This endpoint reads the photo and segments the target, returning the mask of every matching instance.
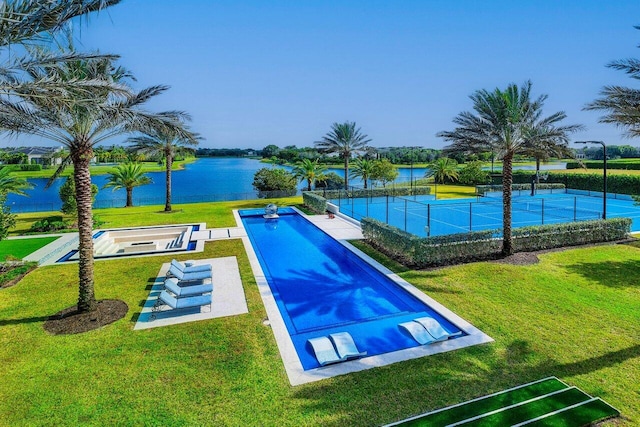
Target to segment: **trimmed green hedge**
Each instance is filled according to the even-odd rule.
[[[307,191],[303,191],[302,195],[303,195],[303,204],[313,211],[318,214],[324,214],[327,209],[327,200],[323,197],[319,195],[312,192]]]
[[[491,192],[502,191],[502,187],[501,183],[496,185],[482,185],[476,186],[476,195],[480,196],[484,196],[487,192]],[[540,183],[535,187],[540,190],[547,189],[565,189],[565,185],[558,183]],[[530,190],[532,184],[512,184],[512,190],[516,191],[519,190]]]
[[[502,240],[499,236],[499,229],[424,238],[416,236],[371,218],[362,218],[361,225],[363,235],[372,245],[394,259],[410,267],[421,268],[489,259],[498,257],[502,248]],[[531,251],[561,247],[618,240],[625,238],[630,229],[631,220],[627,218],[615,218],[613,219],[546,225],[520,228],[513,230],[514,249],[518,252]]]
[[[595,191],[603,191],[603,176],[599,174],[558,173],[557,173],[549,173],[545,184],[558,183],[564,184],[566,188],[571,189]],[[607,182],[608,192],[613,193],[632,195],[640,195],[640,175],[607,175]],[[513,176],[513,184],[521,184],[530,183],[532,175],[531,171],[514,171]],[[493,177],[493,184],[501,184],[501,177]]]
[[[349,190],[328,190],[324,191],[320,190],[315,190],[311,192],[324,197],[327,199],[350,198],[380,197],[385,196],[399,196],[422,195],[429,195],[431,192],[431,187],[427,186],[416,186],[412,187],[387,187],[367,189],[359,188],[353,188]]]
[[[624,161],[618,162],[614,160],[607,160],[607,169],[626,170],[640,170],[640,161],[636,162],[632,162]],[[582,166],[579,162],[567,162],[566,169],[579,169],[583,167],[583,165],[588,169],[603,169],[604,161],[585,161]]]
[[[535,251],[567,246],[574,246],[593,243],[613,241],[624,239],[630,231],[632,219],[628,218],[615,218],[605,220],[583,221],[540,226],[532,226],[513,229],[512,234],[516,251]]]

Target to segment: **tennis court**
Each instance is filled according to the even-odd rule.
[[[345,198],[329,201],[339,207],[340,212],[358,220],[364,217],[370,217],[394,226],[421,237],[451,234],[502,228],[502,193],[489,193],[483,197],[464,199],[435,200],[434,196],[422,196],[400,197],[389,196],[366,198]],[[541,190],[538,194],[532,196],[526,192],[514,192],[512,199],[512,226],[515,228],[527,226],[601,219],[603,214],[603,198],[601,193],[572,190],[546,192]],[[607,218],[628,217],[632,219],[631,231],[640,231],[640,209],[629,195],[607,194]]]

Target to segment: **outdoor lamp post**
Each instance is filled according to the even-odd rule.
[[[580,144],[598,144],[602,145],[603,149],[603,211],[602,218],[606,220],[606,212],[607,190],[607,155],[606,144],[602,141],[575,141],[575,143]]]

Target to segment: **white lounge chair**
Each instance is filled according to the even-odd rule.
[[[440,325],[438,321],[430,317],[422,317],[409,322],[405,322],[398,325],[408,331],[411,335],[419,344],[424,345],[436,342],[443,341],[455,336],[462,335],[461,331],[454,333],[449,333]]]
[[[365,351],[361,352],[358,350],[352,337],[348,332],[342,332],[340,333],[330,334],[330,338],[334,345],[340,358],[349,359],[361,357],[365,356],[368,353]]]
[[[177,298],[170,294],[167,290],[163,290],[157,300],[152,310],[151,320],[156,319],[156,313],[161,310],[162,306],[166,305],[174,310],[199,307],[208,305],[211,311],[212,298],[211,294],[200,295]]]
[[[190,296],[201,295],[207,293],[211,293],[213,290],[213,285],[210,283],[206,283],[196,284],[185,286],[181,286],[179,280],[175,278],[170,278],[165,280],[164,285],[166,290],[172,293],[177,298],[181,298]],[[194,282],[186,282],[189,283],[196,283]]]
[[[317,359],[321,366],[334,363],[342,362],[351,359],[361,357],[367,354],[367,351],[361,352],[358,350],[352,337],[348,332],[330,334],[329,337],[319,337],[308,340],[313,349]]]
[[[307,340],[311,345],[313,349],[317,359],[321,366],[323,366],[334,363],[343,362],[341,361],[347,360],[339,357],[331,341],[326,336],[315,338]]]
[[[421,324],[413,321],[408,322],[400,323],[399,326],[405,329],[420,345],[424,345],[429,344],[435,341],[434,339]]]
[[[212,275],[211,270],[193,271],[186,272],[179,269],[172,264],[169,269],[166,277],[174,277],[181,281],[187,282],[188,281],[197,281],[212,280]]]
[[[195,265],[193,261],[186,261],[182,263],[174,259],[171,261],[171,265],[182,271],[184,273],[188,273],[200,271],[206,271],[211,272],[212,270],[211,264],[201,264]]]
[[[426,330],[434,339],[434,341],[443,341],[448,339],[451,335],[440,325],[438,321],[430,317],[424,317],[420,318],[414,319],[414,322],[416,322],[423,326]]]

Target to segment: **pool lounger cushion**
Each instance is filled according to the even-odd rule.
[[[191,281],[212,279],[211,270],[205,271],[200,271],[184,272],[173,265],[171,265],[168,272],[167,277],[174,277],[181,281]]]
[[[364,356],[367,352],[359,352],[350,334],[345,332],[330,335],[331,339],[325,336],[314,338],[308,340],[313,349],[317,359],[321,366],[345,361],[349,359]]]
[[[165,280],[164,285],[166,290],[170,292],[178,298],[182,298],[190,296],[199,295],[206,293],[211,293],[213,290],[213,286],[211,283],[207,283],[197,284],[185,286],[181,286],[181,283],[175,278],[170,278]],[[194,283],[192,282],[186,282],[189,283]]]
[[[165,290],[163,290],[160,295],[157,302],[156,307],[160,307],[162,302],[173,309],[180,309],[198,307],[208,305],[210,306],[212,301],[211,294],[202,295],[179,298],[174,297]]]
[[[182,271],[184,273],[188,273],[200,271],[206,271],[211,272],[212,269],[211,264],[206,264],[194,265],[194,261],[186,261],[182,263],[174,259],[171,261],[171,265]]]
[[[444,341],[454,336],[460,335],[461,332],[454,333],[452,334],[448,332],[442,327],[438,321],[430,317],[423,317],[415,319],[412,321],[399,324],[399,326],[407,330],[418,343],[422,345],[433,343],[433,342]]]

